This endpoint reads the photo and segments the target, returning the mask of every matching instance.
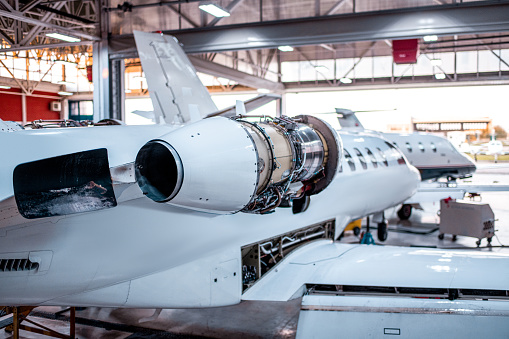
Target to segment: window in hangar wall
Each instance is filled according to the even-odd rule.
[[[456,69],[456,73],[474,73],[508,71],[509,67],[503,62],[496,55],[505,60],[509,59],[509,49],[491,51],[487,50],[461,52],[425,53],[420,54],[415,64],[393,64],[392,56],[381,56],[358,58],[344,58],[335,60],[307,61],[291,61],[282,63],[282,82],[298,82],[334,79],[334,65],[336,69],[335,79],[339,79],[343,77],[354,79],[368,78],[425,76],[445,72],[452,75]],[[435,65],[437,60],[440,65]]]
[[[69,119],[77,121],[89,120],[93,120],[93,101],[69,101],[68,105],[69,109]]]

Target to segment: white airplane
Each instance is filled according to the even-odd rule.
[[[418,169],[423,181],[435,181],[442,178],[447,178],[448,181],[459,179],[468,178],[475,172],[476,166],[470,158],[456,149],[446,138],[427,133],[418,132],[412,133],[387,133],[365,130],[362,124],[351,109],[336,109],[339,122],[343,130],[368,132],[383,137],[398,147],[403,153],[410,163]],[[411,203],[407,202],[401,206],[397,213],[400,219],[405,220],[411,216],[413,205],[417,205],[423,198],[427,201],[436,201],[437,194],[430,195],[427,191],[425,198],[422,193],[418,199],[413,199]],[[437,199],[447,198],[451,192],[446,192],[441,188]]]
[[[314,117],[258,119],[211,117],[217,110],[184,53],[173,39],[155,34],[137,33],[136,39],[160,124],[149,126],[113,126],[24,130],[0,133],[1,149],[0,224],[0,305],[91,305],[141,307],[190,307],[227,305],[240,301],[243,262],[241,248],[265,239],[333,221],[323,236],[334,239],[350,221],[400,203],[413,194],[420,179],[417,171],[394,146],[377,136],[345,133],[339,135],[329,125]],[[362,157],[365,150],[372,150],[377,158]],[[212,274],[223,282],[219,285],[210,280]],[[183,267],[193,268],[182,276]],[[391,185],[396,179],[401,185]],[[277,208],[282,204],[292,208]]]
[[[445,138],[433,134],[420,132],[408,133],[388,133],[373,131],[369,131],[382,136],[397,146],[409,161],[413,165],[419,170],[422,180],[436,180],[442,178],[447,178],[450,180],[468,178],[472,176],[476,169],[475,163],[469,157],[462,153],[450,142]],[[365,130],[353,111],[346,109],[336,109],[340,126],[350,131]]]
[[[335,290],[339,294],[357,289],[357,298],[336,298],[350,303],[350,310],[356,303],[374,299],[372,294],[360,292],[374,286],[396,287],[404,291],[390,309],[380,310],[384,315],[418,311],[432,317],[446,311],[453,316],[441,330],[473,334],[482,332],[470,322],[458,330],[454,325],[468,317],[482,314],[488,327],[481,333],[493,336],[509,331],[507,302],[495,300],[493,296],[504,300],[509,276],[509,257],[505,254],[406,249],[333,243],[348,222],[363,216],[380,212],[405,200],[414,193],[420,180],[418,172],[393,145],[376,135],[361,133],[337,133],[321,120],[310,116],[253,120],[237,116],[233,118],[211,117],[216,109],[177,42],[163,35],[136,32],[135,37],[160,124],[149,126],[113,126],[4,131],[0,137],[0,158],[0,305],[58,305],[154,308],[197,308],[233,305],[243,300],[286,300],[304,295],[304,303],[311,291]],[[418,333],[417,321],[391,320],[391,328],[399,326],[409,333]],[[270,283],[279,274],[286,277],[296,268],[292,285],[285,289]],[[480,277],[493,274],[493,280],[471,280],[470,273]],[[426,301],[413,299],[414,294],[434,297]],[[300,332],[306,334],[306,322],[301,314]],[[385,331],[386,323],[376,323],[376,331]],[[243,113],[243,104],[237,104],[237,113]],[[342,325],[346,329],[355,325],[351,322]],[[315,299],[314,305],[327,305]]]

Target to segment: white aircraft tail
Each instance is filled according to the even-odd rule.
[[[154,109],[154,113],[157,123],[182,124],[197,121],[204,118],[209,114],[218,111],[207,90],[198,77],[195,69],[178,43],[173,37],[160,34],[135,31],[134,34],[138,52],[146,78]]]

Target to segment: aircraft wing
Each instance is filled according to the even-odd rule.
[[[502,267],[496,262],[509,259],[509,253],[490,253],[475,251],[460,250],[456,251],[439,249],[381,246],[356,245],[333,242],[329,240],[320,240],[300,248],[289,255],[243,294],[243,300],[285,301],[301,297],[320,285],[322,289],[334,290],[341,285],[341,293],[378,291],[378,294],[391,295],[397,294],[395,289],[412,289],[417,294],[437,294],[439,289],[447,290],[452,289],[505,291],[509,289],[509,266]],[[491,258],[489,266],[487,257]]]
[[[451,197],[454,199],[463,199],[466,193],[498,192],[505,192],[509,191],[509,185],[489,184],[482,185],[480,184],[448,184],[435,182],[433,183],[422,183],[415,194],[404,202],[406,204],[412,204],[426,202],[432,202]]]
[[[413,338],[427,338],[435,336],[456,337],[480,337],[503,338],[509,333],[509,311],[508,296],[509,266],[501,264],[509,259],[509,253],[500,253],[475,251],[343,244],[325,240],[321,240],[302,247],[290,254],[243,294],[243,300],[286,301],[302,297],[296,338],[336,338],[340,335],[346,337],[384,337],[388,335],[398,335]]]
[[[153,103],[155,116],[158,123],[181,124],[200,120],[212,112],[216,112],[217,108],[213,102],[207,90],[198,77],[195,69],[177,42],[173,37],[160,34],[135,31],[134,35],[139,55],[146,78],[151,98]]]

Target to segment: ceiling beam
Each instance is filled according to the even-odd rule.
[[[48,28],[53,29],[58,32],[62,32],[62,33],[80,37],[85,38],[91,40],[98,41],[101,39],[96,36],[80,31],[63,27],[24,16],[20,12],[14,11],[16,12],[11,12],[3,10],[0,10],[0,16],[2,16],[37,26],[40,26]]]
[[[426,35],[454,35],[509,31],[509,3],[496,3],[488,2],[487,4],[471,3],[450,6],[446,5],[422,8],[384,11],[290,20],[274,22],[257,23],[238,25],[220,26],[207,30],[192,30],[169,32],[174,34],[184,46],[184,50],[188,53],[205,53],[215,51],[223,51],[249,49],[262,49],[275,48],[281,45],[288,45],[297,46],[372,40],[420,38]]]
[[[230,25],[174,31],[165,31],[164,33],[176,36],[183,45],[185,52],[195,54],[239,50],[275,48],[282,45],[300,46],[361,41],[387,40],[418,38],[428,35],[440,35],[445,36],[454,35],[488,33],[509,31],[509,2],[498,2],[484,1],[449,5],[435,6],[337,15]],[[113,36],[110,46],[112,53],[125,53],[136,54],[134,40],[131,34],[124,36]]]
[[[254,88],[262,88],[270,90],[274,92],[280,92],[284,90],[284,86],[283,84],[272,81],[248,74],[228,67],[193,56],[189,56],[189,58],[196,70],[200,72],[218,77],[223,77],[237,82],[242,85],[248,86]]]
[[[95,42],[91,41],[79,41],[81,42],[76,42],[70,43],[68,42],[44,44],[38,44],[23,46],[8,48],[0,48],[0,55],[7,52],[13,52],[30,50],[45,49],[51,49],[64,47],[75,46],[80,46],[91,45]]]

